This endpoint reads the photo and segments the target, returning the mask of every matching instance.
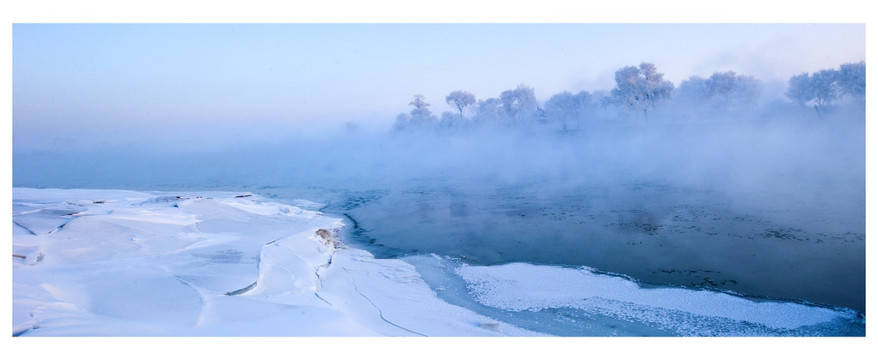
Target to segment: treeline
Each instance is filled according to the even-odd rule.
[[[554,126],[560,130],[568,130],[594,118],[627,118],[634,117],[649,118],[651,114],[659,110],[688,112],[733,114],[737,112],[754,110],[759,106],[762,84],[752,76],[740,75],[733,71],[717,72],[706,78],[693,76],[676,86],[663,78],[652,63],[642,63],[638,66],[627,66],[615,72],[616,87],[608,91],[595,92],[581,91],[575,94],[566,91],[552,96],[542,104],[537,101],[532,87],[523,84],[503,92],[497,97],[478,100],[474,94],[463,90],[453,91],[446,96],[445,102],[457,111],[441,113],[438,118],[430,110],[430,105],[422,94],[415,95],[409,105],[414,107],[409,113],[399,113],[393,126],[396,131],[430,128],[457,128],[490,125],[511,127],[538,124]],[[838,69],[829,69],[796,75],[789,79],[785,95],[792,103],[802,107],[811,107],[819,114],[829,106],[851,102],[865,104],[865,62],[841,64]]]

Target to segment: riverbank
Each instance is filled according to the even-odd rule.
[[[295,207],[263,200],[249,194],[213,192],[157,193],[110,190],[41,190],[13,188],[13,255],[13,281],[13,336],[532,336],[540,334],[504,324],[439,300],[409,264],[396,260],[377,260],[365,251],[347,248],[332,236],[343,224],[337,219]]]

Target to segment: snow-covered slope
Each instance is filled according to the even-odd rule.
[[[314,336],[515,336],[540,334],[517,328],[440,300],[409,263],[398,260],[378,260],[365,251],[345,247],[335,236],[343,222],[316,212],[262,200],[253,195],[215,192],[195,193],[150,193],[109,190],[43,190],[14,188],[13,199],[13,336],[278,336],[291,335]]]

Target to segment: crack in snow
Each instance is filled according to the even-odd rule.
[[[198,319],[196,321],[196,326],[200,326],[202,323],[205,316],[207,304],[205,293],[204,295],[201,290],[187,281],[163,267],[160,268],[180,282],[195,291],[199,296],[201,304],[201,309],[199,313]]]
[[[27,227],[13,220],[13,223],[18,226],[26,230],[32,235],[37,236],[37,235],[34,231]]]
[[[334,306],[328,301],[319,295],[318,291],[322,290],[324,286],[322,278],[320,274],[320,270],[328,268],[332,263],[332,258],[333,256],[330,252],[329,258],[326,264],[319,265],[315,267],[315,275],[318,280],[318,288],[315,292],[315,296],[324,302],[331,307],[334,308]]]
[[[58,226],[54,229],[48,232],[47,234],[52,234],[61,230],[68,224],[72,221],[74,220],[72,219],[71,219],[66,222],[65,222]]]
[[[355,278],[349,269],[342,267],[341,268],[351,276],[351,282],[355,291],[361,296],[369,302],[378,312],[380,318],[385,322],[393,326],[408,332],[425,337],[429,337],[428,335],[411,330],[394,323],[390,321],[384,317],[383,312],[380,307],[379,307],[368,297],[359,290],[356,284]]]
[[[261,269],[262,257],[262,250],[267,246],[272,245],[280,240],[293,235],[293,233],[285,235],[266,243],[261,246],[260,254],[257,260],[256,267],[256,280],[251,284],[243,288],[231,291],[224,293],[224,295],[231,296],[243,295],[251,290],[256,287],[258,283],[259,275]],[[196,226],[197,228],[197,221]]]

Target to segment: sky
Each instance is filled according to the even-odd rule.
[[[560,92],[611,90],[616,69],[650,61],[676,85],[693,75],[706,77],[714,72],[732,70],[770,83],[783,84],[790,76],[865,60],[865,24],[354,24],[17,24],[12,26],[13,124],[14,147],[23,149],[38,144],[78,141],[91,142],[123,133],[209,132],[220,128],[257,137],[276,137],[279,129],[311,130],[337,127],[348,122],[366,127],[387,128],[399,112],[408,112],[413,94],[424,94],[434,114],[452,110],[443,99],[453,90],[466,90],[485,100],[522,83],[533,87],[538,100],[543,101]]]

